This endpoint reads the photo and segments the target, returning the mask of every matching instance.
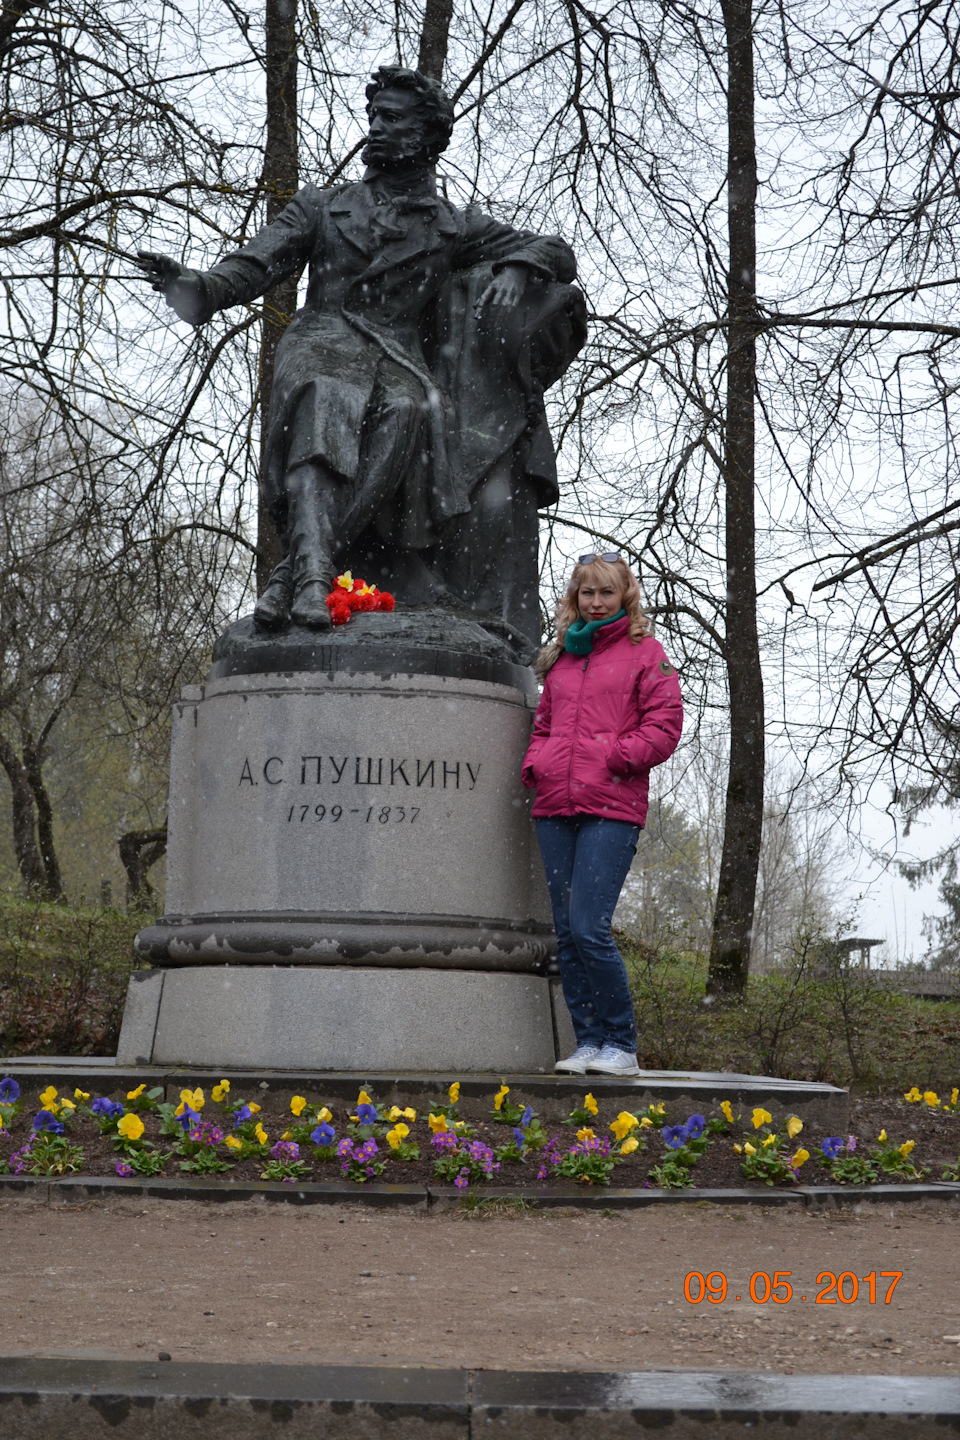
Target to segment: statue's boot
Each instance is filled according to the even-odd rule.
[[[294,623],[309,629],[317,631],[329,630],[332,626],[330,611],[325,599],[332,587],[332,576],[328,579],[309,579],[298,589],[291,612]]]
[[[269,631],[280,629],[289,624],[294,591],[292,564],[289,558],[285,558],[273,571],[267,586],[255,605],[253,615],[255,627]]]

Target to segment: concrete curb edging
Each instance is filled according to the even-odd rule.
[[[302,1205],[356,1204],[381,1208],[461,1209],[465,1196],[453,1187],[391,1184],[358,1185],[346,1182],[226,1182],[212,1177],[122,1179],[113,1177],[70,1176],[57,1178],[0,1175],[0,1198],[33,1199],[52,1204],[123,1197],[224,1202],[259,1200]],[[562,1189],[505,1187],[469,1192],[471,1198],[541,1209],[570,1208],[619,1211],[665,1205],[758,1205],[766,1207],[833,1208],[848,1204],[934,1201],[960,1203],[960,1183],[933,1182],[924,1184],[798,1187],[792,1190],[734,1188],[707,1188],[683,1190],[600,1188],[572,1192]]]
[[[359,1366],[257,1365],[0,1357],[0,1440],[99,1440],[130,1435],[145,1440],[252,1440],[282,1433],[286,1440],[383,1440],[387,1436],[405,1440],[473,1440],[485,1432],[509,1440],[617,1440],[653,1430],[673,1440],[720,1440],[757,1432],[771,1440],[922,1440],[960,1429],[960,1378],[774,1374],[770,1372],[531,1372]]]

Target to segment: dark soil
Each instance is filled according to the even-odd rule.
[[[923,1104],[906,1104],[900,1095],[877,1099],[851,1099],[851,1128],[861,1151],[869,1151],[883,1127],[896,1143],[913,1138],[916,1147],[910,1159],[929,1181],[939,1179],[944,1166],[957,1164],[960,1153],[960,1115],[933,1110]],[[692,1172],[693,1188],[728,1188],[756,1184],[745,1180],[732,1144],[753,1135],[749,1113],[728,1134],[715,1136]],[[398,1161],[383,1138],[378,1138],[380,1157],[387,1162],[378,1183],[437,1186],[429,1126],[424,1113],[410,1128],[409,1140],[419,1144],[421,1157],[418,1161]],[[68,1126],[68,1137],[84,1149],[83,1175],[115,1176],[118,1156],[111,1135],[101,1136],[97,1120],[78,1116]],[[618,1162],[610,1182],[619,1189],[650,1186],[649,1172],[669,1154],[657,1129],[634,1132],[642,1137],[642,1148]],[[540,1156],[531,1152],[523,1163],[503,1162],[498,1173],[482,1187],[569,1188],[572,1194],[583,1188],[574,1181],[558,1179],[551,1168],[545,1181],[537,1178]],[[804,1186],[836,1183],[818,1162],[826,1132],[808,1123],[793,1144],[806,1148],[811,1156],[799,1174]],[[30,1136],[32,1119],[38,1108],[37,1092],[23,1092],[24,1107],[8,1128],[0,1129],[0,1159],[7,1159]],[[259,1117],[272,1145],[295,1120],[279,1101],[265,1097]],[[265,1160],[255,1156],[242,1160],[218,1178],[222,1183],[259,1181]],[[301,1159],[311,1165],[311,1181],[343,1181],[339,1161],[316,1161],[309,1146],[301,1146]],[[494,1149],[511,1141],[510,1127],[490,1121],[474,1123],[476,1136]],[[172,1151],[172,1141],[159,1137],[157,1116],[145,1113],[145,1137],[164,1152]],[[547,1127],[548,1136],[558,1135],[561,1152],[575,1142],[577,1125]],[[616,1112],[614,1107],[602,1107],[592,1126],[597,1136],[610,1135],[608,1127]],[[331,1105],[338,1140],[353,1132],[346,1110]],[[203,1114],[230,1131],[232,1115],[223,1116],[208,1095]],[[162,1173],[167,1178],[182,1175],[177,1155],[171,1154]],[[683,1122],[688,1116],[667,1114],[668,1123]],[[219,1157],[229,1161],[231,1152],[221,1147]],[[884,1183],[897,1183],[896,1176],[884,1176]],[[306,1121],[315,1112],[311,1106],[302,1117]]]

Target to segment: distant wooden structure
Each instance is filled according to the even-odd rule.
[[[860,937],[855,936],[842,939],[834,942],[836,950],[846,954],[849,963],[854,953],[859,951],[859,965],[861,969],[871,969],[870,952],[872,948],[884,944],[885,940]]]

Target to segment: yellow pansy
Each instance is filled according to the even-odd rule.
[[[292,1134],[288,1129],[281,1134],[281,1140],[288,1142],[294,1138]]]
[[[307,1105],[307,1100],[303,1096],[295,1095],[290,1102],[290,1107],[291,1111],[295,1117],[299,1117]]]
[[[387,1112],[387,1119],[392,1122],[398,1121],[401,1117],[403,1112],[401,1110],[399,1106],[393,1105]]]
[[[90,1099],[90,1094],[87,1092],[83,1092],[78,1088],[76,1088],[74,1094],[74,1099],[84,1102]]]
[[[258,1122],[254,1133],[257,1141],[261,1145],[265,1145],[268,1140],[268,1136],[261,1122]]]
[[[223,1101],[229,1093],[230,1089],[230,1082],[223,1078],[212,1090],[212,1098],[216,1104]]]
[[[127,1100],[134,1100],[144,1093],[146,1087],[146,1083],[142,1083],[136,1088],[127,1094]]]
[[[956,1107],[958,1103],[958,1096],[960,1096],[960,1089],[954,1088],[951,1093],[951,1105]]]
[[[923,1095],[924,1102],[931,1108],[939,1108],[940,1103],[938,1093],[931,1091],[926,1091]]]
[[[761,1148],[767,1148],[775,1143],[776,1137],[775,1135],[769,1135],[762,1140]]]
[[[734,1123],[734,1118],[731,1105],[728,1099],[721,1102],[720,1108],[728,1123]]]
[[[756,1153],[756,1149],[749,1141],[745,1141],[743,1149],[747,1155],[753,1155]]]
[[[411,1107],[405,1107],[402,1113],[404,1118],[412,1123],[416,1122],[417,1114],[415,1109]]]
[[[646,1115],[640,1119],[640,1128],[653,1128],[653,1123]]]
[[[180,1104],[177,1107],[174,1112],[174,1117],[178,1118],[183,1115],[186,1107],[185,1102],[181,1100]]]
[[[60,1110],[63,1111],[73,1112],[76,1108],[74,1102],[65,1098],[60,1101]]]
[[[233,1149],[242,1149],[243,1142],[237,1137],[233,1135],[228,1135],[224,1142],[227,1147]]]
[[[878,1137],[879,1142],[883,1142],[887,1140],[887,1133],[884,1127],[881,1131]]]
[[[129,1113],[122,1116],[117,1125],[118,1133],[126,1139],[131,1140],[137,1140],[143,1135],[145,1126],[141,1118],[134,1114]]]
[[[401,1144],[402,1138],[396,1128],[392,1128],[386,1134],[386,1139],[389,1145],[392,1150],[397,1150]]]
[[[42,1092],[39,1098],[41,1108],[51,1111],[55,1113],[58,1108],[58,1092],[56,1087],[51,1084]]]
[[[921,1093],[915,1085],[909,1091],[904,1093],[904,1098],[907,1102],[914,1103],[919,1102],[922,1098]]]
[[[766,1110],[761,1107],[755,1107],[753,1111],[752,1122],[755,1129],[759,1129],[761,1125],[772,1123],[772,1115]]]
[[[0,1114],[0,1130],[2,1130],[3,1126],[3,1117],[1,1112]]]
[[[639,1126],[639,1118],[623,1110],[609,1126],[617,1140],[623,1140],[631,1131]]]
[[[494,1109],[498,1112],[500,1111],[504,1100],[509,1093],[509,1086],[502,1084],[500,1089],[494,1097]]]
[[[434,1134],[447,1131],[448,1128],[445,1116],[429,1113],[428,1120],[431,1130]]]
[[[454,1123],[454,1129],[457,1131],[462,1131],[468,1128],[467,1122],[463,1120],[456,1120]]]
[[[448,1094],[451,1104],[455,1104],[458,1102],[460,1090],[460,1082],[454,1082],[449,1086]]]
[[[199,1086],[196,1090],[185,1089],[181,1090],[180,1095],[181,1102],[187,1107],[195,1111],[198,1111],[203,1108],[205,1101],[204,1092]]]
[[[402,1139],[406,1138],[410,1132],[408,1126],[402,1122],[398,1122],[394,1127],[395,1133]]]
[[[332,1118],[332,1113],[327,1106],[323,1106],[317,1113],[317,1122],[320,1123],[329,1122]]]
[[[790,1139],[795,1138],[803,1130],[803,1123],[797,1116],[790,1116],[787,1123],[787,1132]]]
[[[347,590],[352,590],[353,582],[352,572],[348,570],[336,577],[336,585]],[[361,1100],[357,1103],[371,1103],[367,1100]]]
[[[809,1151],[801,1147],[794,1155],[791,1160],[792,1165],[796,1169],[803,1165],[810,1157]]]
[[[592,1093],[588,1093],[585,1098],[583,1108],[589,1115],[597,1116],[598,1112],[598,1107],[597,1102]]]
[[[620,1155],[628,1155],[639,1149],[639,1141],[636,1137],[632,1136],[625,1140],[621,1146],[620,1151]]]
[[[734,1149],[737,1154],[743,1154],[743,1148],[739,1143],[734,1143]]]
[[[665,1116],[665,1102],[661,1102],[657,1104],[649,1107],[652,1113],[662,1116]]]
[[[363,1104],[367,1104],[369,1105],[373,1103],[371,1098],[364,1088],[362,1089],[358,1096],[357,1105]]]
[[[259,1104],[253,1102],[249,1102],[247,1107],[252,1114],[256,1114],[260,1112],[261,1108]]]
[[[904,1160],[909,1156],[915,1145],[915,1143],[912,1139],[903,1144],[898,1148],[898,1152]]]
[[[594,1130],[588,1127],[583,1127],[577,1131],[577,1140],[581,1142],[595,1138]]]

